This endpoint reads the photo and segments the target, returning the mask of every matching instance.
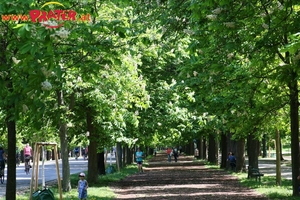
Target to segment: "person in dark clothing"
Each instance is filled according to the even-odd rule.
[[[176,147],[172,149],[174,150],[173,151],[174,161],[177,162],[178,156],[178,151]]]
[[[229,155],[228,160],[232,171],[235,171],[236,165],[236,159],[234,155],[234,153],[230,152]]]
[[[5,165],[5,161],[7,157],[7,156],[2,146],[0,146],[0,162],[1,170],[1,174],[4,174]]]

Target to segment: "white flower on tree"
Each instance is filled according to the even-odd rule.
[[[222,23],[227,27],[230,28],[234,28],[235,26],[235,22],[226,22]]]
[[[18,60],[14,57],[12,57],[13,62],[16,64],[17,64],[21,61],[19,60]]]
[[[48,91],[52,89],[52,87],[51,83],[46,80],[47,81],[42,82],[41,84],[42,90],[47,90]]]
[[[266,29],[269,29],[269,25],[268,25],[264,23],[263,25],[262,23],[262,27]]]
[[[217,8],[213,10],[212,13],[218,15],[216,14],[220,14],[222,11],[222,9],[221,8]]]
[[[28,109],[27,105],[23,104],[22,106],[23,110],[24,113],[28,111]]]
[[[70,33],[71,32],[67,30],[63,27],[61,28],[57,31],[56,30],[55,34],[64,39],[67,38],[68,38],[68,36]]]
[[[216,20],[217,19],[217,15],[216,15],[210,14],[212,15],[208,15],[205,17],[211,20]]]
[[[227,53],[227,58],[230,59],[231,59],[235,56],[234,55],[233,53],[229,53],[228,55]]]
[[[58,26],[58,23],[56,21],[48,20],[46,21],[44,21],[40,22],[41,25],[46,27],[46,29],[52,29],[50,27]]]

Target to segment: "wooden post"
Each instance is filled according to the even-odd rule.
[[[33,188],[34,186],[35,192],[38,188],[38,184],[39,168],[40,149],[41,146],[50,146],[54,147],[54,153],[56,166],[57,178],[58,186],[58,190],[60,194],[60,200],[62,200],[62,195],[61,182],[59,170],[58,155],[57,148],[57,144],[55,143],[41,142],[37,142],[35,145],[35,147],[33,159],[32,173],[30,187],[30,198],[28,199],[32,200]]]
[[[55,155],[56,167],[57,175],[58,185],[58,189],[60,193],[60,200],[62,200],[62,196],[61,185],[61,180],[59,171],[58,156],[57,150],[57,146],[55,144],[54,149]]]

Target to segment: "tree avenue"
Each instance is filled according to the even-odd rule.
[[[54,4],[43,7],[44,15],[39,22],[37,13],[46,2],[28,0],[12,2],[7,1],[1,5],[0,15],[5,16],[0,23],[0,118],[2,123],[0,140],[8,152],[6,199],[16,199],[16,170],[15,149],[23,143],[48,142],[57,142],[61,153],[62,165],[62,187],[65,192],[71,191],[69,161],[69,152],[77,146],[89,146],[89,154],[87,180],[91,186],[98,183],[98,176],[89,176],[89,174],[105,174],[105,149],[117,146],[118,163],[121,167],[132,163],[133,152],[137,146],[145,149],[147,154],[151,154],[155,147],[183,146],[187,153],[193,154],[196,146],[200,151],[199,157],[217,164],[219,151],[221,155],[220,168],[226,168],[228,151],[234,151],[237,158],[237,171],[242,170],[245,165],[245,155],[247,155],[251,166],[258,168],[258,158],[261,154],[265,156],[266,149],[274,144],[274,139],[282,145],[291,144],[293,187],[293,195],[298,196],[297,178],[299,171],[299,138],[298,97],[299,38],[298,29],[300,4],[294,1],[232,1],[228,0],[216,1],[185,0],[155,1],[144,0],[128,1],[103,1],[89,0],[77,2],[67,1],[59,2],[68,13],[70,19],[76,16],[90,16],[84,20],[72,20],[62,19],[61,5]],[[19,20],[10,21],[6,16],[20,13],[25,15],[31,11],[32,16],[36,18],[35,22]]]

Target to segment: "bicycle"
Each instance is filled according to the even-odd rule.
[[[4,171],[0,165],[0,181],[2,185],[4,182]]]
[[[30,157],[29,156],[25,158],[25,173],[28,175],[30,172],[30,167],[31,169],[30,162]]]

